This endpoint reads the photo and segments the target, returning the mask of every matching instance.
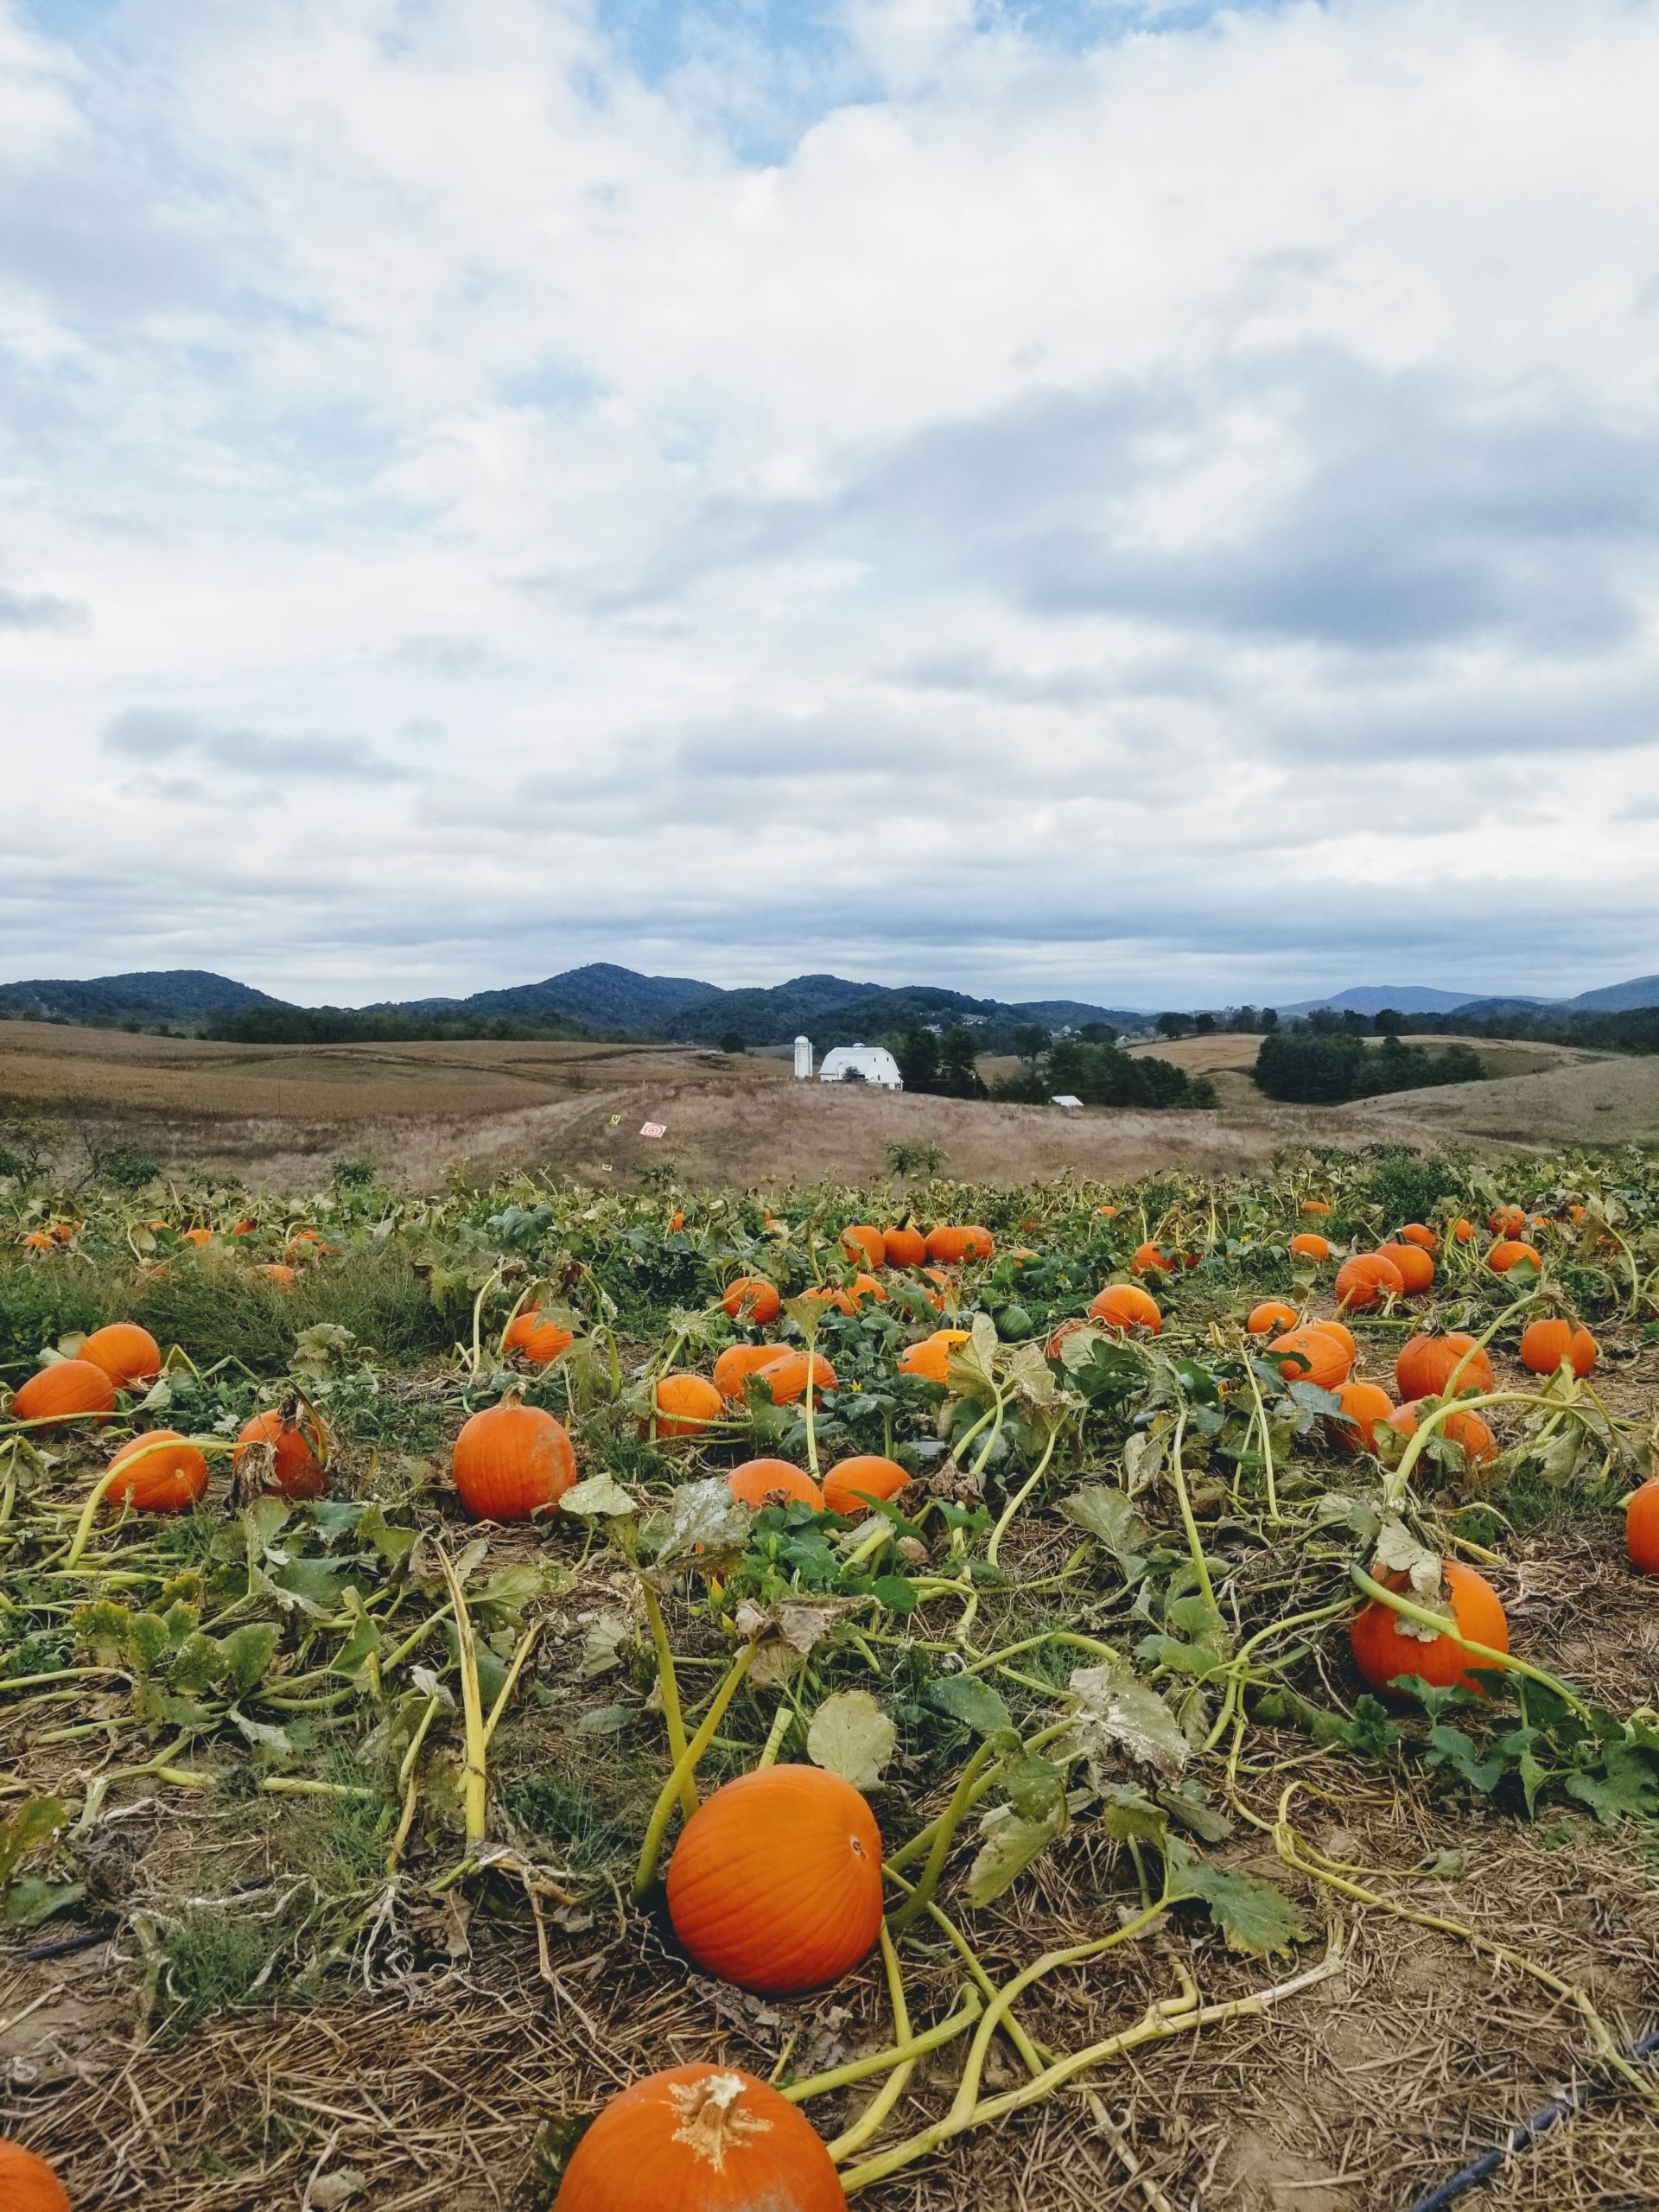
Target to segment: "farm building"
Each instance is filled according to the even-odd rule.
[[[897,1061],[887,1049],[855,1044],[849,1046],[836,1046],[825,1053],[818,1073],[822,1082],[860,1081],[893,1091],[904,1088]]]

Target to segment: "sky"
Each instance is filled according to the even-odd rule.
[[[205,966],[303,1001],[355,1002],[524,982],[595,958],[736,986],[810,971],[1124,1006],[1282,1001],[1363,982],[1560,995],[1659,968],[1659,0],[1268,0],[1229,8],[1141,0],[0,0],[0,980]]]

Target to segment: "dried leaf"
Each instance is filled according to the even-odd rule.
[[[1071,1732],[1076,1745],[1085,1752],[1096,1789],[1103,1789],[1120,1763],[1115,1754],[1123,1752],[1172,1779],[1185,1766],[1191,1748],[1176,1716],[1155,1689],[1138,1680],[1127,1662],[1119,1660],[1073,1672],[1067,1687],[1079,1703]]]
[[[807,1753],[815,1764],[836,1774],[860,1790],[868,1790],[877,1784],[893,1752],[897,1733],[894,1725],[871,1692],[860,1689],[837,1693],[827,1699],[813,1716],[807,1735]]]
[[[637,1502],[607,1472],[601,1472],[574,1485],[560,1500],[561,1513],[579,1517],[620,1517],[634,1516],[639,1510]]]

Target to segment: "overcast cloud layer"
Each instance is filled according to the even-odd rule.
[[[1135,1005],[1287,998],[1360,980],[1565,993],[1659,967],[1659,232],[1653,152],[1659,0],[1351,0],[1242,8],[917,0],[568,5],[562,0],[0,0],[0,977],[201,964],[302,999],[355,1000],[522,982],[595,957],[738,985],[810,969]]]

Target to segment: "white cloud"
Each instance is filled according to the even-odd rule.
[[[1564,991],[1659,964],[1650,824],[1659,791],[1659,408],[1650,378],[1659,300],[1649,150],[1659,24],[1651,0],[1349,0],[1192,21],[1191,10],[1103,10],[1102,43],[1046,38],[1042,12],[942,0],[849,0],[838,43],[765,52],[711,10],[674,68],[642,73],[586,8],[530,0],[289,0],[253,10],[127,0],[76,50],[0,0],[0,745],[5,772],[0,918],[15,973],[188,960],[303,996],[478,988],[601,957],[750,982],[806,967],[1121,1000],[1289,995],[1404,963],[1449,983]],[[257,789],[257,847],[156,881],[126,858],[200,841]],[[71,824],[53,801],[67,776],[86,792]]]

